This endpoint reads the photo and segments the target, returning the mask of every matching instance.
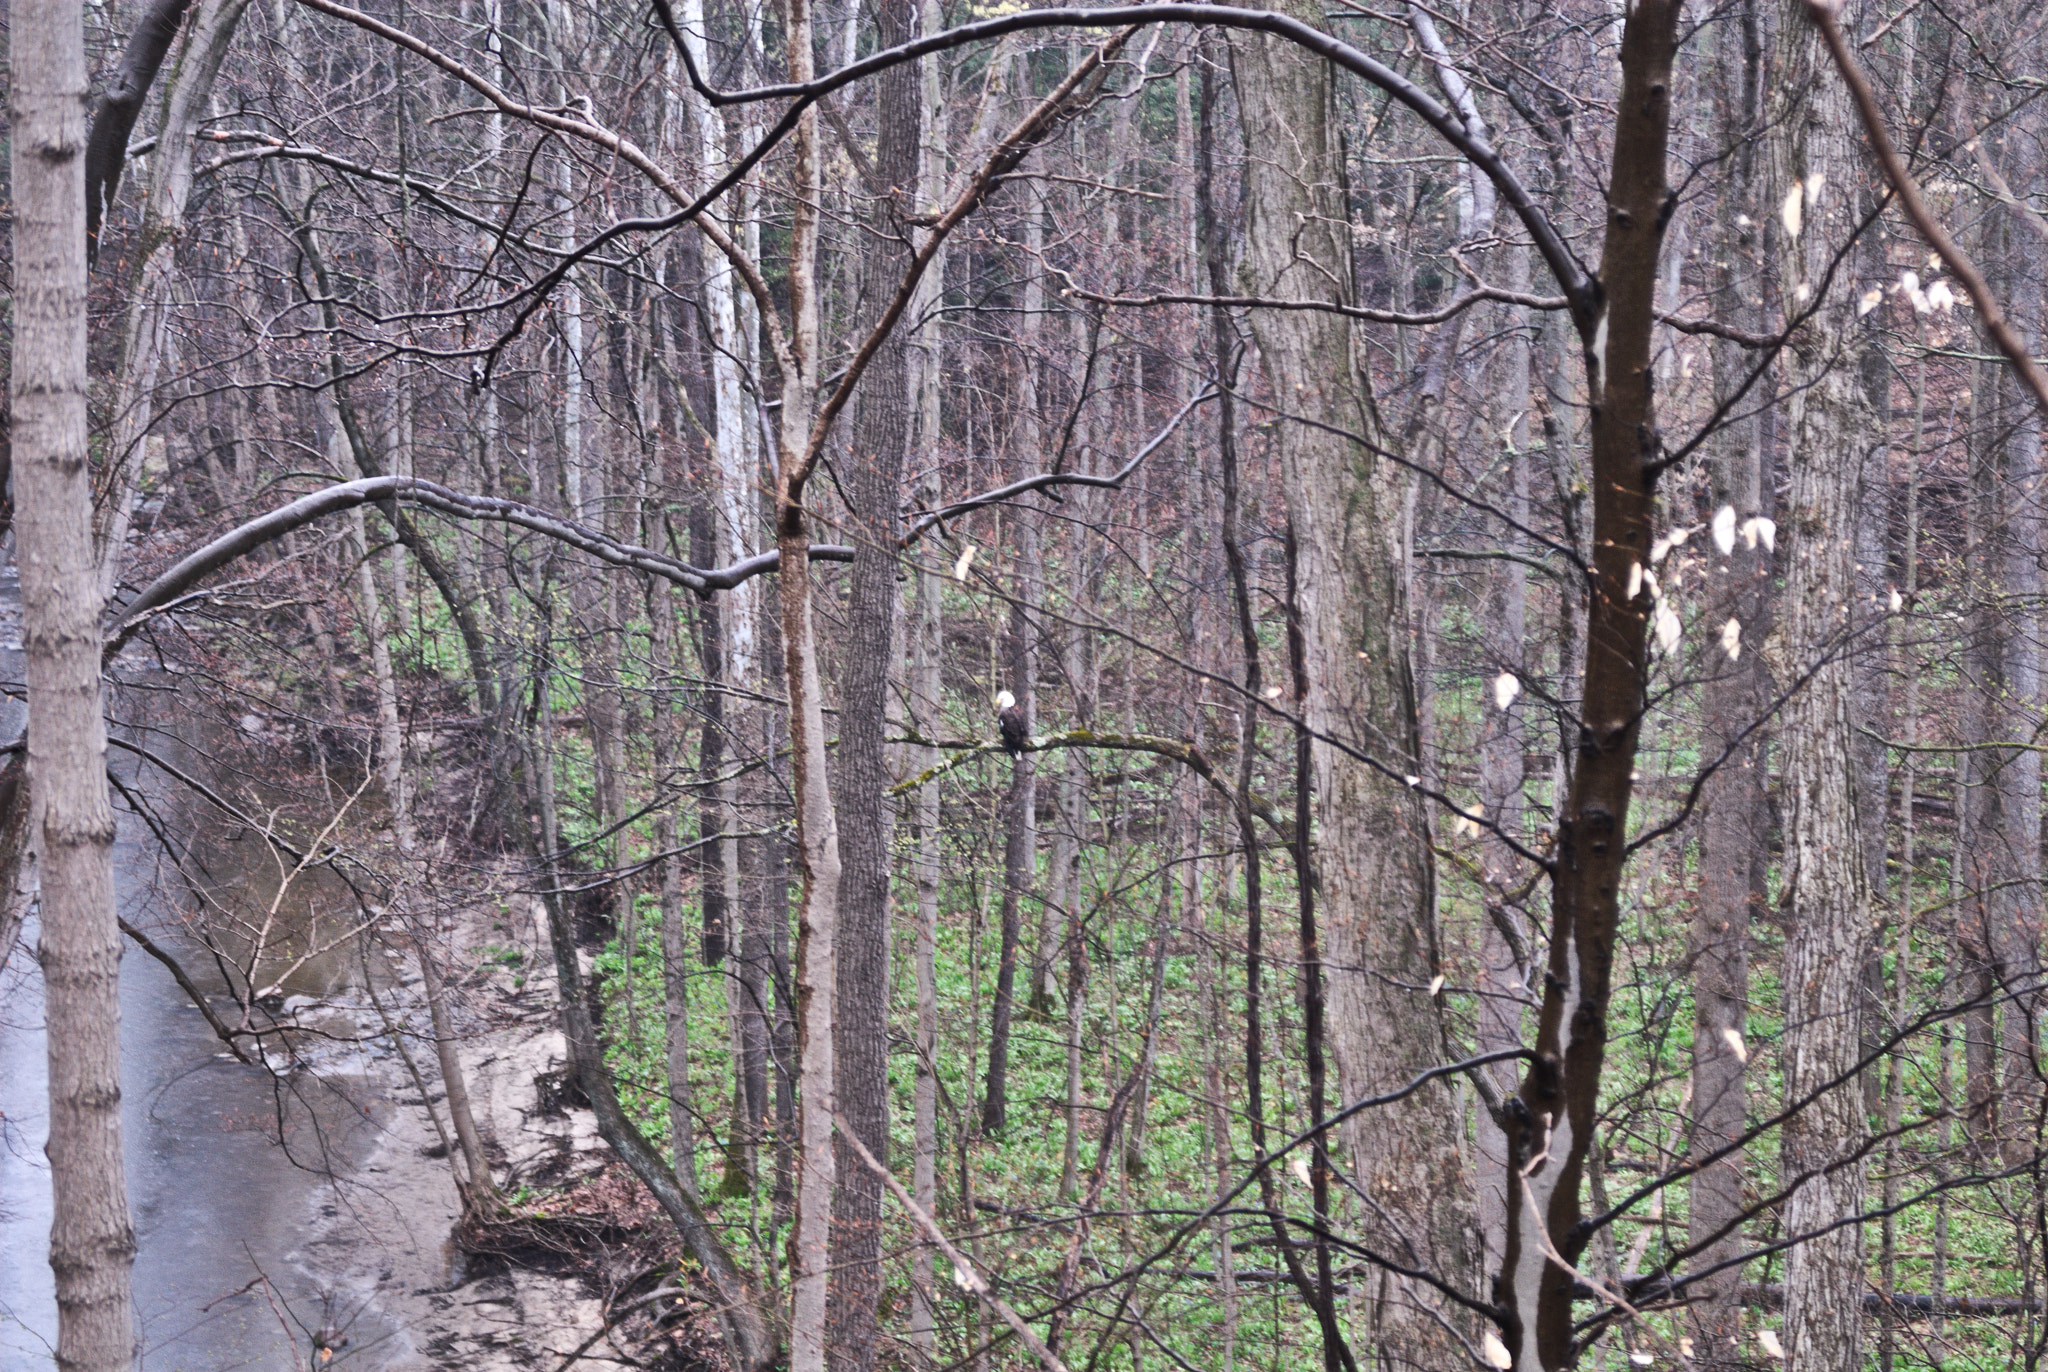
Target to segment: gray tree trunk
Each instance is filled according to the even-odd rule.
[[[2001,1117],[2000,1146],[2015,1161],[2028,1155],[2038,1087],[2034,1046],[2038,1033],[2042,922],[2042,761],[2037,749],[2025,747],[1988,752],[1983,761],[1991,769],[1989,802],[1997,816],[1977,837],[1988,853],[1990,946],[2005,999],[1999,1036]],[[1985,704],[1994,721],[1988,735],[1995,740],[2031,739],[2039,718],[2042,678],[2039,632],[2044,522],[2041,511],[2042,440],[2039,413],[2005,368],[1997,368],[1995,431],[2003,436],[1992,491],[1989,569],[1996,580],[1989,613],[1997,617],[1998,676]],[[2015,325],[2032,333],[2041,316],[2039,271],[2015,255],[2008,240],[2004,276]],[[2016,236],[2006,215],[2004,239]]]
[[[101,690],[101,599],[94,543],[87,423],[86,245],[84,171],[86,79],[81,8],[74,0],[29,0],[12,8],[10,39],[11,152],[15,337],[9,390],[28,701],[29,804],[41,854],[41,964],[45,985],[49,1105],[48,1154],[54,1198],[50,1252],[58,1309],[57,1366],[67,1372],[126,1372],[137,1353],[130,1277],[135,1248],[122,1167],[119,970],[121,950],[111,867],[115,827],[105,776],[106,737]]]
[[[1691,1069],[1692,1149],[1697,1155],[1727,1146],[1746,1129],[1746,1050],[1751,922],[1764,903],[1767,851],[1766,752],[1758,734],[1745,735],[1769,700],[1759,647],[1768,635],[1770,552],[1759,540],[1740,539],[1713,567],[1701,633],[1709,644],[1729,619],[1741,629],[1736,659],[1712,647],[1702,690],[1702,763],[1723,759],[1703,792],[1699,845],[1700,886],[1692,933],[1695,1014]],[[1760,113],[1761,39],[1755,0],[1745,0],[1733,22],[1718,31],[1714,61],[1719,138],[1736,149],[1709,232],[1715,271],[1713,304],[1718,317],[1751,324],[1759,313],[1749,302],[1762,292],[1753,250],[1757,211],[1750,135]],[[1744,1247],[1737,1219],[1743,1208],[1744,1156],[1738,1151],[1695,1175],[1691,1185],[1688,1242],[1703,1246],[1695,1261],[1702,1268],[1724,1262]],[[1731,508],[1739,520],[1774,515],[1757,421],[1735,420],[1716,439],[1710,466],[1711,505]],[[1744,1360],[1738,1352],[1740,1267],[1712,1276],[1690,1313],[1697,1358],[1707,1367],[1727,1367]],[[1750,366],[1746,353],[1734,344],[1718,343],[1710,350],[1716,402],[1726,401]]]
[[[1316,868],[1325,905],[1329,1045],[1346,1101],[1386,1090],[1441,1060],[1444,1039],[1429,985],[1439,967],[1428,818],[1415,793],[1322,744],[1314,749]],[[1421,772],[1407,647],[1401,473],[1365,446],[1303,424],[1282,422],[1274,428],[1288,508],[1300,547],[1299,583],[1309,689],[1303,708],[1311,730],[1347,739],[1401,775]],[[1238,38],[1234,63],[1249,159],[1243,290],[1250,295],[1327,298],[1351,280],[1333,92],[1327,64],[1278,39]],[[1360,1227],[1368,1246],[1413,1254],[1413,1262],[1456,1282],[1474,1282],[1479,1249],[1452,1092],[1433,1084],[1391,1108],[1360,1115],[1346,1128],[1355,1176],[1369,1179],[1378,1214]],[[1279,402],[1295,412],[1386,446],[1369,396],[1362,392],[1350,321],[1328,313],[1253,310],[1252,323],[1267,377]],[[1390,1280],[1359,1335],[1378,1362],[1432,1366],[1457,1358],[1427,1288]],[[1319,25],[1319,8],[1285,7]]]
[[[836,1016],[838,1107],[871,1155],[886,1164],[889,1157],[890,909],[896,814],[887,792],[893,780],[885,741],[899,607],[897,538],[911,403],[907,336],[894,328],[869,364],[851,414],[854,560],[840,716],[839,820],[843,861]],[[890,197],[871,206],[865,243],[863,331],[893,296],[912,257],[921,131],[920,71],[915,63],[897,65],[877,77],[874,177]],[[841,1140],[833,1233],[829,1360],[836,1372],[873,1372],[878,1349],[878,1308],[882,1286],[882,1183]],[[890,47],[910,39],[917,0],[879,0],[874,9],[879,46]]]
[[[1864,1166],[1857,1154],[1867,1129],[1860,1087],[1853,1081],[1827,1087],[1850,1071],[1859,1056],[1863,964],[1872,928],[1860,811],[1857,779],[1852,728],[1855,550],[1863,459],[1875,432],[1857,362],[1859,344],[1855,294],[1839,284],[1790,349],[1788,452],[1790,483],[1783,530],[1787,554],[1781,681],[1812,666],[1812,675],[1784,709],[1782,730],[1788,878],[1796,894],[1784,954],[1783,1084],[1788,1105],[1822,1093],[1785,1123],[1780,1183],[1790,1190],[1783,1221],[1788,1237],[1810,1235],[1790,1250],[1786,1265],[1784,1343],[1792,1372],[1828,1372],[1860,1365],[1864,1279],[1862,1226],[1843,1222],[1863,1208]],[[1847,192],[1860,175],[1846,94],[1832,77],[1816,30],[1790,21],[1781,30],[1770,146],[1770,185],[1812,185],[1796,236],[1786,214],[1778,238],[1780,282],[1788,312],[1821,288],[1830,257],[1847,240],[1856,209]]]
[[[1476,1050],[1485,1053],[1520,1045],[1533,972],[1525,901],[1507,899],[1526,873],[1523,862],[1490,833],[1482,843],[1484,920],[1480,933]],[[1483,689],[1478,792],[1483,813],[1510,835],[1519,836],[1524,824],[1523,792],[1527,735],[1524,713],[1535,701],[1516,697],[1503,707]],[[1510,416],[1504,509],[1526,525],[1529,501],[1531,357],[1528,311],[1514,310],[1510,316],[1513,333],[1500,385],[1503,397],[1498,413]],[[1508,674],[1520,682],[1526,671],[1527,567],[1504,558],[1490,566],[1481,617],[1485,676]],[[1479,1178],[1479,1215],[1486,1270],[1496,1269],[1504,1255],[1507,1140],[1492,1112],[1480,1110],[1476,1132]],[[1529,248],[1511,249],[1510,287],[1527,291],[1530,277]],[[1502,1062],[1485,1069],[1503,1097],[1516,1089],[1516,1063]],[[1498,534],[1510,552],[1518,549],[1520,538],[1505,528]]]

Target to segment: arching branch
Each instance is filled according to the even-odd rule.
[[[624,543],[546,511],[514,501],[466,494],[420,478],[386,475],[337,484],[311,494],[243,524],[182,558],[118,611],[109,624],[107,653],[117,652],[146,617],[188,591],[206,576],[295,528],[360,505],[394,500],[421,506],[451,518],[501,521],[558,540],[609,564],[656,575],[702,595],[731,588],[779,567],[779,554],[773,550],[716,570],[699,568],[650,549]],[[854,550],[842,545],[814,545],[809,552],[813,561],[851,562]]]
[[[1055,472],[1041,473],[919,515],[901,537],[900,544],[906,548],[934,526],[985,507],[1015,499],[1030,492],[1068,485],[1120,490],[1141,463],[1167,440],[1194,409],[1217,396],[1218,392],[1212,387],[1203,390],[1187,402],[1150,441],[1117,470],[1107,475]]]
[[[811,104],[836,90],[899,64],[970,43],[992,40],[1014,32],[1056,27],[1098,28],[1157,23],[1179,23],[1263,32],[1295,43],[1376,86],[1418,115],[1493,184],[1519,217],[1570,302],[1576,324],[1589,335],[1599,310],[1601,288],[1580,262],[1527,188],[1484,137],[1469,132],[1463,119],[1410,80],[1356,48],[1287,15],[1258,10],[1207,4],[1155,3],[1104,9],[1058,8],[1021,11],[928,35],[876,53],[817,79],[721,92],[705,83],[667,1],[653,0],[654,8],[671,37],[694,89],[711,104],[720,106],[776,100],[792,102],[762,140],[691,208],[672,218],[677,225],[729,190],[788,132]]]

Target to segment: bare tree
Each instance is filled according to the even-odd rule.
[[[85,69],[82,8],[71,0],[38,0],[12,9],[10,66],[15,330],[9,392],[29,712],[27,801],[40,858],[40,959],[44,976],[50,1100],[48,1152],[55,1200],[50,1255],[60,1309],[56,1363],[67,1372],[119,1372],[132,1366],[137,1352],[130,1280],[136,1242],[129,1214],[122,1153],[119,974],[121,947],[111,866],[115,826],[106,783],[106,730],[102,706],[99,578],[93,542],[91,477],[88,459],[85,177]]]

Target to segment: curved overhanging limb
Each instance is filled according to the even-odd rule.
[[[1592,336],[1603,297],[1599,282],[1582,265],[1527,187],[1485,138],[1470,131],[1461,117],[1404,76],[1351,45],[1291,17],[1262,10],[1205,4],[1153,3],[1103,9],[1058,8],[1023,11],[953,28],[878,52],[814,80],[727,91],[710,87],[699,72],[667,0],[652,1],[679,54],[692,86],[704,100],[719,106],[788,99],[790,105],[762,139],[695,202],[663,222],[669,228],[691,219],[739,182],[796,123],[810,106],[836,90],[898,64],[969,43],[992,40],[1014,32],[1055,27],[1096,28],[1178,23],[1263,32],[1299,45],[1382,90],[1418,115],[1491,182],[1501,197],[1517,214],[1567,297],[1580,332]],[[591,252],[608,240],[609,231],[588,245]],[[557,270],[564,272],[576,256],[572,253]]]
[[[657,551],[620,541],[552,512],[512,500],[468,494],[422,478],[384,474],[330,485],[242,523],[180,559],[110,616],[106,654],[117,653],[148,618],[178,604],[208,576],[289,531],[360,505],[392,501],[418,505],[450,518],[503,522],[561,541],[609,565],[647,573],[706,596],[779,569],[782,554],[776,548],[720,568],[701,568]],[[1207,388],[1190,400],[1157,435],[1118,469],[1108,474],[1046,473],[917,515],[898,541],[907,548],[947,520],[1037,490],[1068,484],[1120,490],[1141,462],[1159,448],[1193,410],[1216,394]],[[808,558],[815,562],[852,562],[855,550],[846,544],[811,544]]]
[[[609,564],[656,575],[702,595],[732,587],[777,568],[780,554],[773,550],[722,568],[703,569],[647,548],[621,542],[550,512],[509,500],[471,495],[416,477],[387,475],[340,483],[302,497],[232,529],[175,563],[114,614],[108,626],[108,653],[118,652],[144,621],[191,591],[203,578],[293,529],[360,505],[395,500],[418,505],[450,517],[503,522],[554,538]],[[842,545],[814,545],[810,551],[811,560],[848,562],[854,550]]]

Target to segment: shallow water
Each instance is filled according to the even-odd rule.
[[[372,1149],[389,1106],[375,1096],[356,1049],[327,1052],[327,1073],[299,1072],[280,1080],[264,1069],[233,1061],[165,968],[131,943],[122,963],[123,1125],[130,1201],[138,1242],[134,1282],[144,1372],[286,1372],[311,1366],[312,1332],[324,1324],[342,1328],[351,1342],[327,1367],[381,1369],[402,1344],[362,1292],[336,1292],[301,1252],[312,1224],[365,1197],[330,1178],[347,1175]],[[46,1070],[40,975],[32,956],[36,931],[33,919],[0,975],[0,1372],[50,1367],[57,1317],[47,1252],[51,1199],[45,1158]],[[189,960],[167,892],[178,890],[143,824],[124,814],[115,859],[118,896],[125,916]],[[287,990],[331,995],[349,980],[342,956],[322,957],[286,982]],[[0,679],[21,680],[11,576],[0,592]],[[254,863],[218,873],[230,898],[241,887],[267,911],[279,885]],[[276,907],[285,927],[297,934],[305,923],[296,885]],[[0,732],[11,738],[20,726],[20,706],[0,702]],[[117,772],[132,777],[129,759],[116,757]]]

